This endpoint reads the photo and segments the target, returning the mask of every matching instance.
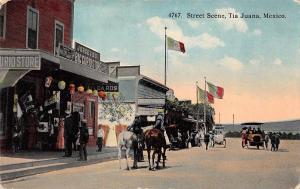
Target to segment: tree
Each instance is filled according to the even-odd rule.
[[[180,103],[176,97],[174,101],[171,101],[167,100],[166,105],[166,109],[167,111],[180,112],[182,115],[182,113],[187,116],[188,115],[192,115],[196,120],[198,117],[198,120],[204,120],[204,104],[202,103],[198,104]],[[206,125],[208,130],[211,130],[214,123],[214,119],[213,118],[215,114],[215,111],[213,107],[208,104],[206,106]]]
[[[208,104],[207,103],[205,107],[206,113],[206,124],[207,130],[211,130],[213,126],[214,122],[215,124],[214,119],[215,111],[213,107]],[[193,115],[194,119],[203,120],[204,120],[204,103],[199,103],[201,104],[193,104],[191,108],[192,114]]]

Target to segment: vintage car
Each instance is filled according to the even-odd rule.
[[[223,145],[225,149],[226,147],[226,140],[224,134],[224,126],[218,125],[219,126],[214,126],[212,132],[212,142],[213,146],[212,144],[213,148],[216,144],[219,145]]]
[[[246,143],[247,149],[250,146],[256,146],[258,150],[260,146],[264,148],[264,134],[262,130],[262,127],[263,123],[257,122],[249,122],[245,123],[242,123],[243,129],[247,129],[246,138]]]

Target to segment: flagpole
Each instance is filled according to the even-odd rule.
[[[166,33],[167,27],[165,26],[164,30],[165,28],[165,63],[164,78],[164,84],[166,85],[167,79],[166,76],[167,78],[166,73],[167,59],[167,45],[166,40],[167,36]]]
[[[198,124],[199,116],[199,102],[198,97],[199,99],[198,85],[198,81],[196,81],[196,96],[197,106],[196,104],[197,110],[197,121],[196,125],[197,133],[199,130],[199,122]]]
[[[205,81],[205,93],[204,108],[204,133],[206,134],[207,133],[206,122],[206,103],[207,99],[206,84],[206,77],[204,77]]]

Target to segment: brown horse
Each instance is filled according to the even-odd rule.
[[[166,146],[166,141],[162,132],[158,129],[150,129],[145,132],[145,141],[147,149],[149,166],[149,170],[155,170],[154,165],[155,154],[158,154],[158,159],[156,163],[156,168],[159,168],[159,164],[161,157],[162,154],[163,158],[163,167],[165,167],[166,154],[167,144]],[[153,149],[152,160],[152,165],[150,159],[151,149]],[[163,152],[162,150],[163,148]]]

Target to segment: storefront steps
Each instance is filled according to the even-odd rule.
[[[9,159],[2,154],[1,155],[0,177],[2,183],[3,182],[27,176],[48,172],[67,168],[88,165],[102,162],[117,159],[117,148],[105,148],[102,152],[98,152],[93,148],[88,148],[88,161],[78,161],[78,151],[74,153],[72,157],[62,157],[63,153],[61,152],[46,152],[49,154],[49,158],[46,160],[46,154],[42,154],[45,159],[39,160],[35,160],[41,158],[37,157],[41,154],[38,153],[31,154],[23,152],[23,162],[13,163],[15,164],[9,164]],[[53,158],[53,153],[56,153],[57,158]],[[32,158],[31,161],[27,159],[28,157]],[[17,157],[22,157],[19,153]],[[5,161],[4,163],[3,158]]]

